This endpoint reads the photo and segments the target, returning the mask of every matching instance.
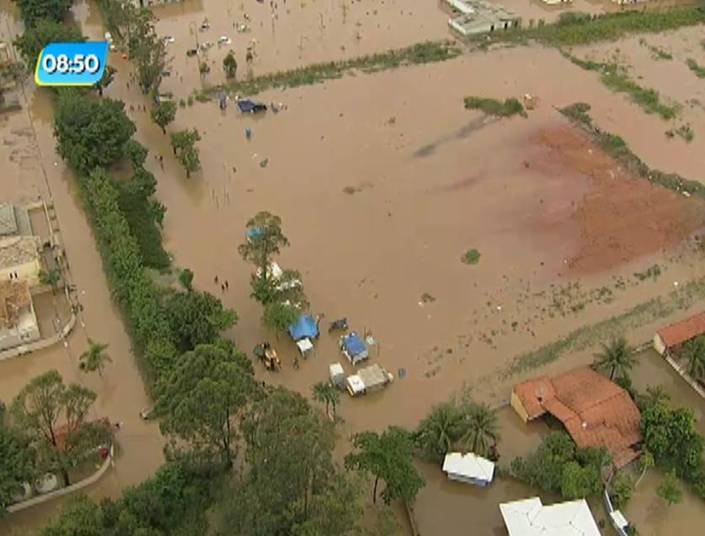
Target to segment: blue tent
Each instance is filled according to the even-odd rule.
[[[358,356],[362,356],[367,357],[367,346],[360,336],[357,333],[353,332],[342,338],[341,345],[343,350],[351,360]]]
[[[246,238],[249,240],[260,238],[264,235],[264,229],[260,227],[251,227],[246,230]]]
[[[319,329],[315,319],[309,315],[301,315],[295,323],[289,326],[288,331],[294,341],[298,341],[305,338],[316,338],[319,334]]]

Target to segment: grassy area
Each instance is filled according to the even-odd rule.
[[[464,105],[466,109],[480,110],[486,114],[499,117],[510,117],[514,115],[520,115],[525,118],[527,115],[521,102],[514,98],[509,98],[502,101],[496,99],[470,96],[464,98]]]
[[[465,252],[461,258],[461,261],[466,264],[473,265],[478,264],[481,256],[480,252],[476,249],[472,248]]]
[[[658,47],[649,44],[644,38],[639,40],[640,45],[645,46],[651,53],[653,59],[658,60],[672,60],[673,58],[672,54]]]
[[[553,24],[545,24],[534,27],[495,32],[489,36],[483,35],[470,39],[479,42],[527,42],[532,40],[553,46],[571,46],[588,44],[603,41],[613,41],[630,34],[643,33],[658,33],[683,27],[705,23],[705,7],[689,6],[666,10],[634,11],[606,14],[594,17],[585,15],[564,18]]]
[[[699,65],[696,61],[691,58],[686,59],[686,63],[690,70],[699,78],[705,78],[705,67]]]
[[[705,299],[705,277],[691,281],[665,296],[652,299],[636,306],[622,314],[614,316],[592,325],[579,328],[570,333],[566,337],[543,346],[536,350],[524,353],[514,358],[502,375],[507,378],[525,371],[551,363],[567,353],[586,350],[600,343],[657,320],[666,318],[680,310],[686,309],[695,303]]]
[[[602,149],[635,175],[668,189],[681,193],[683,192],[705,198],[705,184],[698,181],[686,179],[675,173],[667,173],[652,169],[633,153],[621,137],[602,130],[593,124],[589,113],[590,105],[585,103],[576,103],[560,110],[562,114],[569,118],[586,130]]]
[[[227,90],[242,95],[255,95],[265,90],[273,88],[288,88],[314,84],[341,77],[346,74],[357,70],[368,73],[391,69],[407,65],[414,65],[444,61],[456,57],[461,53],[461,49],[451,41],[419,43],[409,47],[391,50],[371,55],[341,61],[315,64],[291,70],[267,74],[245,80],[228,82],[224,85],[218,86],[204,90],[204,94],[209,95],[223,90]]]
[[[642,87],[630,79],[625,69],[616,64],[608,64],[596,62],[589,60],[583,60],[569,54],[565,54],[573,63],[587,70],[599,72],[602,83],[612,91],[627,94],[633,102],[640,106],[646,113],[658,115],[664,119],[669,120],[675,117],[679,110],[679,105],[663,103],[658,92],[652,89]]]

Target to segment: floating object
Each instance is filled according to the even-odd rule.
[[[237,101],[238,107],[242,113],[256,113],[263,112],[267,110],[267,106],[261,102],[253,101],[249,99],[242,99]]]

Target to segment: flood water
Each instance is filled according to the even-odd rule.
[[[432,406],[466,386],[478,399],[507,400],[511,384],[495,375],[516,355],[673,289],[673,283],[705,274],[701,263],[678,245],[702,226],[700,202],[655,189],[629,176],[565,121],[555,109],[579,101],[590,102],[598,123],[623,136],[647,163],[687,175],[701,169],[705,115],[688,116],[699,135],[692,144],[665,143],[663,122],[602,87],[596,75],[570,64],[557,51],[534,47],[470,54],[445,63],[346,78],[329,83],[261,94],[263,101],[284,102],[288,109],[258,118],[220,110],[214,102],[179,109],[171,130],[198,127],[203,170],[189,180],[172,157],[168,139],[141,108],[147,100],[126,84],[130,67],[116,56],[117,78],[105,94],[126,101],[142,142],[151,149],[148,166],[158,179],[157,197],[166,205],[165,246],[179,265],[194,270],[196,287],[218,294],[241,318],[228,334],[246,351],[265,338],[272,342],[285,362],[280,374],[267,374],[256,365],[258,376],[309,395],[312,384],[326,378],[329,363],[341,361],[336,337],[323,332],[314,355],[294,371],[294,344],[262,328],[260,307],[249,297],[249,267],[236,254],[248,218],[261,209],[280,215],[291,245],[278,260],[282,267],[300,269],[313,313],[325,313],[324,322],[346,315],[353,329],[371,331],[378,343],[371,356],[398,378],[385,392],[341,402],[342,436],[395,424],[414,427]],[[94,413],[126,423],[119,436],[124,451],[114,470],[91,491],[94,496],[110,495],[149,476],[160,463],[162,440],[156,425],[142,423],[137,412],[149,404],[121,322],[111,302],[95,245],[70,177],[53,150],[50,104],[43,93],[29,93],[26,109],[3,120],[0,157],[11,162],[2,200],[31,199],[51,192],[85,315],[68,344],[0,365],[0,394],[8,401],[30,377],[57,367],[67,380],[80,381],[100,392]],[[253,33],[238,34],[231,26],[244,12],[237,2],[190,2],[157,8],[160,33],[173,36],[174,73],[163,85],[183,97],[200,85],[196,63],[184,55],[194,42],[231,36],[242,72],[246,71],[243,48],[254,36],[257,40],[254,74],[447,37],[446,15],[435,2],[351,2],[344,12],[339,2],[298,2],[279,3],[273,31],[270,4],[247,3]],[[419,524],[450,534],[471,522],[478,534],[494,534],[501,524],[497,502],[536,494],[516,483],[499,483],[489,490],[459,490],[436,469],[423,468],[429,482],[415,506]],[[462,108],[466,94],[502,98],[526,94],[537,96],[540,104],[528,117],[493,122]],[[585,291],[612,285],[617,275],[632,281],[608,303],[591,301],[565,316],[554,309],[551,293],[559,287],[579,283]],[[75,364],[89,337],[107,343],[114,362],[101,378],[80,375]],[[538,443],[536,437],[511,424],[506,430],[507,460]],[[0,529],[35,527],[56,503],[5,520]],[[75,12],[88,35],[99,38],[103,30],[92,4],[80,3]],[[214,63],[206,84],[221,81],[221,57],[228,49],[214,46],[208,56]],[[658,261],[667,275],[635,284],[633,274]],[[459,258],[471,247],[481,252],[480,264],[468,267]],[[554,366],[562,370],[586,358],[572,355]],[[231,284],[225,294],[212,283],[215,275]],[[211,27],[195,34],[206,17]],[[9,159],[12,151],[21,151],[25,158]],[[252,128],[252,140],[245,140],[244,128]],[[164,155],[163,171],[155,156]]]

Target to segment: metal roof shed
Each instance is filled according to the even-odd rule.
[[[587,503],[584,499],[556,504],[548,506],[543,505],[539,496],[527,499],[500,504],[500,510],[506,526],[509,536],[602,536]]]
[[[492,482],[494,474],[495,464],[489,460],[472,453],[463,454],[458,452],[454,452],[446,454],[443,465],[443,471],[447,473],[449,479],[484,487]]]

